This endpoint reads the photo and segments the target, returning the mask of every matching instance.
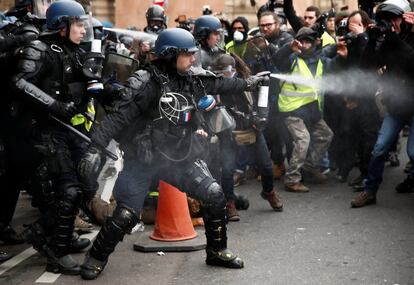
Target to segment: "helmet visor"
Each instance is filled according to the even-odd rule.
[[[54,1],[55,0],[34,0],[33,3],[33,14],[41,18],[45,19],[46,17],[46,11],[49,7]]]
[[[94,39],[94,35],[92,17],[89,15],[85,15],[75,19],[74,20],[72,24],[80,25],[84,27],[85,31],[85,35],[82,40],[81,42],[83,43],[88,42],[92,42]]]

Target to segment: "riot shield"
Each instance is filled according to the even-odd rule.
[[[260,36],[256,36],[252,38],[238,44],[237,43],[227,48],[228,52],[234,53],[235,54],[242,58],[244,62],[248,65],[252,73],[255,74],[264,71],[273,71],[274,67],[272,65],[271,57],[269,52],[267,43],[264,37]]]
[[[115,53],[109,53],[105,58],[102,75],[104,79],[112,78],[117,81],[122,83],[126,82],[129,77],[138,69],[139,63],[136,59]]]
[[[108,39],[115,43],[120,42],[120,37],[125,36],[129,36],[133,38],[135,40],[139,42],[149,42],[154,43],[157,37],[157,35],[143,32],[124,29],[110,28],[104,28],[104,32],[107,36],[107,40]]]

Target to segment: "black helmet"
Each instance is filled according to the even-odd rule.
[[[63,0],[52,3],[46,12],[46,25],[49,30],[60,30],[66,27],[73,21],[87,19],[88,17],[85,12],[81,4],[73,0]]]
[[[20,17],[28,13],[27,7],[30,5],[33,5],[33,1],[31,0],[15,0],[15,4],[14,7],[13,7],[6,12],[6,16],[13,16]]]
[[[173,28],[171,29],[167,29],[161,32],[155,42],[155,53],[158,58],[171,59],[177,56],[179,52],[194,52],[198,51],[195,40],[192,34],[184,29],[178,28]]]
[[[146,13],[147,24],[149,25],[149,24],[151,20],[162,21],[165,26],[166,22],[166,16],[164,10],[161,6],[157,5],[153,5],[149,7]]]
[[[401,16],[406,12],[411,12],[412,10],[410,3],[406,0],[386,0],[378,6],[376,12],[376,16],[377,20],[394,17],[397,16]]]
[[[209,15],[205,15],[200,17],[195,21],[194,28],[194,33],[193,31],[194,36],[198,39],[205,39],[213,32],[218,32],[222,31],[222,26],[220,20],[216,17]]]

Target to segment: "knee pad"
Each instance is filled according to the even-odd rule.
[[[62,186],[61,198],[59,202],[59,206],[58,211],[68,215],[75,214],[76,210],[79,206],[81,202],[82,195],[82,191],[79,187],[72,184],[67,184]]]
[[[130,208],[123,205],[117,205],[117,206],[114,211],[112,217],[112,224],[116,227],[120,228],[123,232],[128,233],[130,233],[133,228],[138,222],[139,221],[138,216],[135,212],[135,211]]]
[[[221,187],[218,183],[214,181],[213,183],[208,186],[207,191],[207,199],[206,204],[207,204],[215,208],[224,208],[226,204],[226,200],[223,192]]]

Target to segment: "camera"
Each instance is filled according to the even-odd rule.
[[[336,33],[338,37],[342,37],[346,36],[349,32],[348,25],[348,19],[346,18],[342,20],[341,20],[338,25],[337,29],[337,33]]]
[[[368,30],[369,39],[376,40],[385,35],[392,32],[392,28],[393,26],[391,22],[387,20],[383,19],[376,23],[376,25]]]

